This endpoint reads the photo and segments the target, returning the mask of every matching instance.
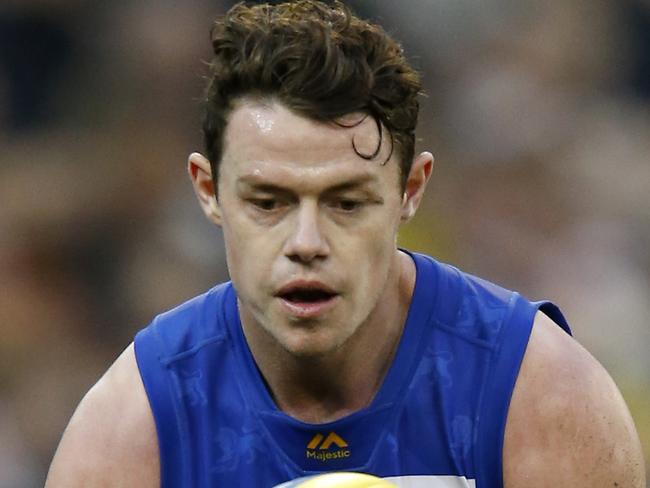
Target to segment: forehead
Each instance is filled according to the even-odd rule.
[[[296,114],[277,101],[267,100],[243,99],[238,102],[231,114],[224,136],[224,148],[221,172],[237,177],[252,173],[259,176],[281,174],[283,178],[297,177],[301,179],[318,177],[373,175],[382,179],[392,177],[392,173],[397,173],[397,164],[392,158],[386,162],[391,150],[389,137],[383,137],[379,154],[371,160],[364,159],[355,152],[355,147],[360,154],[370,155],[375,152],[380,141],[380,134],[376,123],[373,119],[362,114],[350,114],[339,122],[351,127],[342,127],[335,124],[316,121]]]

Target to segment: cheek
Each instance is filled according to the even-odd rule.
[[[347,269],[354,270],[353,278],[359,287],[359,292],[365,295],[373,294],[371,290],[381,287],[386,279],[391,262],[396,248],[395,233],[391,219],[382,219],[382,221],[364,227],[354,234],[353,242],[346,253],[348,257]]]
[[[258,287],[270,278],[275,257],[277,256],[278,240],[274,232],[262,229],[246,218],[241,210],[234,209],[234,211],[224,214],[222,227],[228,267],[233,282],[237,285],[254,285]]]
[[[400,207],[397,205],[389,205],[390,211],[386,212],[378,225],[373,226],[373,231],[368,237],[368,256],[372,256],[372,261],[368,264],[372,267],[370,271],[377,280],[385,280],[393,259],[397,246],[397,232],[399,227],[400,217]]]
[[[255,281],[255,277],[260,260],[254,251],[256,246],[256,235],[250,231],[240,217],[224,212],[222,225],[228,270],[235,287],[243,291],[247,284]]]
[[[384,256],[388,253],[395,251],[397,234],[399,228],[401,211],[401,206],[395,202],[391,202],[392,204],[385,206],[385,212],[380,215],[369,227],[366,237],[371,251],[379,256]]]

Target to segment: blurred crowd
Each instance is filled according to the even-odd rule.
[[[58,440],[76,404],[117,355],[155,315],[227,278],[221,234],[203,219],[185,172],[188,153],[201,149],[200,104],[210,52],[209,31],[212,20],[232,4],[226,0],[113,0],[6,0],[0,6],[0,488],[41,486]],[[417,217],[401,233],[401,245],[425,252],[536,299],[551,298],[563,309],[577,337],[610,371],[625,395],[650,458],[650,0],[405,0],[346,1],[359,15],[377,20],[401,42],[426,81],[417,143],[437,156],[433,182]]]

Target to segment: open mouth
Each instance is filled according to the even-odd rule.
[[[324,302],[336,296],[336,294],[328,291],[317,289],[296,289],[296,290],[286,293],[281,294],[280,297],[287,301],[299,303],[313,303]]]
[[[329,288],[323,284],[315,282],[295,282],[282,288],[276,295],[280,300],[285,311],[291,315],[301,318],[313,318],[323,314],[331,308],[337,301],[339,294]]]

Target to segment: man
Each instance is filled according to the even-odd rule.
[[[645,486],[642,455],[633,423],[617,388],[602,367],[570,337],[568,326],[558,309],[548,302],[531,303],[518,295],[423,256],[396,248],[398,226],[415,214],[432,171],[431,153],[413,154],[420,82],[398,45],[378,27],[352,16],[343,5],[302,0],[274,6],[235,6],[212,30],[214,54],[204,124],[206,155],[190,154],[189,172],[201,206],[208,219],[223,229],[231,282],[223,284],[161,316],[144,329],[82,401],[65,432],[49,473],[47,486],[236,486],[269,487],[320,471],[360,471],[384,477],[399,485],[419,487]]]

